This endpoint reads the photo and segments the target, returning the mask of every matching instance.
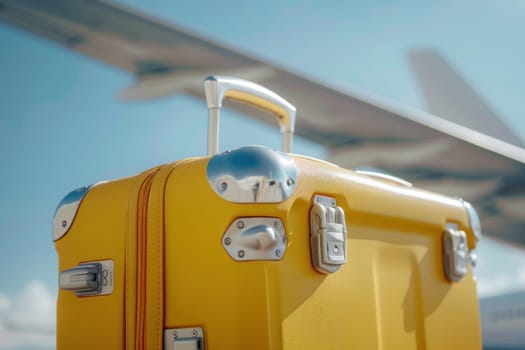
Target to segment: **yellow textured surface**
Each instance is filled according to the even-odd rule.
[[[176,169],[168,179],[165,198],[165,328],[200,326],[204,328],[207,349],[479,349],[481,345],[475,283],[471,272],[458,284],[445,281],[442,265],[441,236],[447,222],[454,222],[467,231],[470,245],[474,244],[464,209],[455,200],[417,190],[388,184],[304,159],[297,159],[299,174],[296,194],[281,204],[237,204],[226,202],[213,192],[206,180],[206,159]],[[334,196],[346,212],[348,236],[348,263],[333,275],[322,275],[311,267],[308,226],[310,202],[314,193]],[[288,237],[288,246],[282,261],[235,262],[229,256],[220,243],[224,232],[236,217],[271,216],[281,218],[285,224]]]
[[[475,244],[465,211],[458,201],[414,189],[389,184],[310,160],[297,158],[298,174],[296,193],[281,204],[235,204],[223,200],[209,187],[206,175],[207,159],[191,160],[161,167],[153,180],[147,205],[145,266],[137,266],[137,202],[141,186],[148,174],[96,186],[84,198],[70,232],[56,242],[60,271],[82,262],[111,259],[115,262],[114,293],[108,296],[77,298],[73,292],[59,291],[57,349],[137,349],[137,317],[145,317],[144,338],[147,349],[161,350],[162,328],[203,327],[207,349],[481,349],[478,307],[472,271],[458,283],[446,282],[443,271],[441,235],[447,222],[454,222],[467,232],[470,248]],[[348,263],[335,273],[326,276],[315,271],[310,262],[309,212],[314,194],[333,196],[345,211],[348,235]],[[279,217],[285,225],[289,245],[281,261],[238,262],[231,259],[221,244],[223,233],[236,218],[252,216]],[[141,268],[145,273],[145,304],[137,305],[137,274]]]
[[[125,324],[124,299],[125,239],[127,220],[128,200],[133,187],[134,179],[127,179],[116,182],[101,184],[91,189],[81,203],[78,213],[69,232],[55,243],[59,259],[59,271],[74,267],[83,262],[111,259],[114,261],[114,292],[110,295],[78,298],[74,292],[59,289],[57,308],[57,349],[61,350],[80,349],[124,349],[125,340],[124,335]]]

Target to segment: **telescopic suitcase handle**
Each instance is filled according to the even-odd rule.
[[[246,103],[277,115],[282,135],[282,150],[285,152],[291,152],[292,148],[292,140],[295,124],[296,108],[280,96],[266,88],[252,82],[241,79],[231,77],[215,76],[209,76],[204,81],[204,86],[208,109],[208,156],[215,155],[218,151],[219,114],[224,98]]]

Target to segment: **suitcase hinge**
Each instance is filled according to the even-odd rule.
[[[313,203],[310,214],[311,253],[313,265],[319,272],[327,274],[335,272],[343,265],[347,262],[347,243],[345,217],[343,209],[337,206],[335,198],[317,195],[313,199]]]

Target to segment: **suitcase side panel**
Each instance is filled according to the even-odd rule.
[[[458,283],[450,283],[445,278],[442,266],[441,238],[447,222],[454,222],[468,233],[471,249],[475,244],[465,211],[458,201],[421,191],[387,184],[357,175],[349,171],[302,159],[296,159],[299,172],[296,191],[292,197],[279,204],[238,204],[225,201],[213,192],[206,180],[206,159],[179,167],[167,180],[165,199],[165,328],[204,327],[207,349],[243,348],[264,349],[338,349],[343,348],[402,349],[480,348],[479,314],[472,270]],[[348,236],[348,263],[335,273],[328,275],[319,274],[311,265],[310,249],[309,212],[314,194],[332,195],[345,210]],[[222,235],[237,217],[278,217],[285,223],[288,241],[287,251],[281,261],[234,261],[222,247]]]
[[[125,314],[124,307],[125,238],[129,196],[134,184],[135,180],[131,178],[110,183],[103,183],[92,188],[83,200],[69,232],[55,243],[59,261],[59,272],[86,262],[110,259],[114,262],[114,285],[112,294],[108,295],[80,297],[76,296],[75,292],[59,289],[57,305],[57,349],[124,349],[124,321]]]
[[[318,163],[300,162],[302,173],[308,177],[306,187],[315,187],[324,178],[328,185],[321,192],[337,197],[337,202],[343,204],[347,217],[349,262],[342,270],[326,278],[337,278],[339,283],[353,282],[347,289],[350,294],[357,284],[369,291],[374,290],[374,308],[363,308],[363,304],[353,306],[350,310],[360,310],[359,315],[374,309],[377,332],[378,348],[386,349],[411,348],[441,349],[446,348],[479,349],[481,345],[479,314],[475,280],[470,265],[468,274],[458,283],[451,283],[446,280],[443,270],[442,245],[442,235],[447,223],[454,223],[467,232],[469,248],[475,248],[475,240],[465,211],[459,202],[453,199],[419,190],[385,184],[363,177],[358,179],[353,172],[343,171],[328,180],[324,171],[337,172],[337,169],[323,169]],[[356,277],[361,275],[363,279],[372,277],[372,281],[356,283]],[[328,290],[317,306],[322,307],[324,299],[330,299]],[[304,316],[297,324],[306,323]],[[304,337],[304,331],[296,337]],[[333,189],[342,189],[343,197],[340,192]],[[356,342],[355,347],[363,343]]]
[[[207,159],[178,167],[167,180],[165,199],[165,313],[165,328],[174,328],[200,326],[204,328],[206,349],[272,348],[280,343],[279,278],[271,268],[278,265],[255,262],[247,264],[234,262],[221,245],[222,233],[240,213],[239,209],[244,209],[243,216],[255,216],[263,211],[266,216],[277,216],[284,217],[285,210],[276,210],[276,205],[240,206],[223,200],[213,192],[207,181],[206,174]],[[274,288],[266,287],[275,284]]]

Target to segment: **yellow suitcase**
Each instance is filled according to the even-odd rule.
[[[209,114],[208,157],[187,159],[151,169],[137,176],[81,188],[68,194],[58,206],[53,223],[53,236],[59,259],[59,292],[57,306],[57,349],[147,349],[152,350],[209,349],[481,349],[480,326],[475,280],[472,271],[475,247],[480,236],[479,220],[475,211],[467,202],[416,189],[403,180],[373,172],[354,172],[323,161],[289,153],[295,117],[295,108],[276,94],[258,85],[234,78],[208,77],[205,82]],[[259,145],[217,154],[218,113],[225,97],[260,107],[277,115],[283,134],[283,153]]]

